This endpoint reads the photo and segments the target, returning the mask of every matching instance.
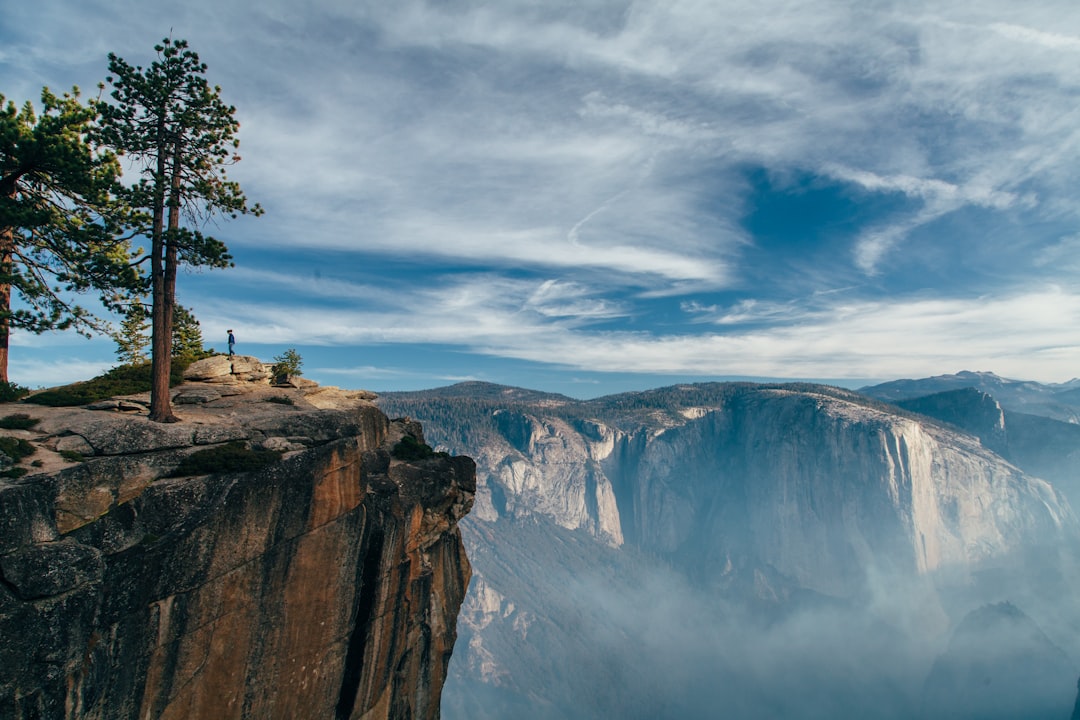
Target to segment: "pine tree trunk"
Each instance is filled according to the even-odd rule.
[[[166,280],[167,258],[167,248],[175,243],[168,242],[164,228],[165,214],[165,192],[168,146],[163,141],[158,147],[152,238],[151,274],[152,286],[151,395],[151,404],[149,416],[150,421],[168,423],[180,420],[173,414],[169,387],[171,364],[171,332],[172,304]],[[171,184],[175,186],[179,178],[179,171],[174,168],[174,179]],[[159,127],[159,137],[164,138],[164,127]],[[172,219],[170,207],[170,225]]]
[[[11,301],[11,282],[0,282],[0,382],[7,383],[9,379],[8,372]],[[14,247],[14,228],[7,227],[0,231],[0,276],[9,278],[12,268],[12,258]]]
[[[165,279],[161,254],[163,248],[154,250],[152,261],[153,291],[151,358],[151,405],[149,419],[156,422],[175,422],[179,419],[172,412],[169,384],[171,367],[170,346],[166,301]]]
[[[151,354],[151,406],[149,419],[158,422],[174,422],[178,419],[173,415],[169,390],[169,378],[171,367],[169,347],[170,332],[166,329],[165,284],[161,254],[164,248],[155,248],[152,260],[152,293],[153,297]]]
[[[15,250],[15,227],[5,226],[0,231],[0,382],[9,383],[8,365],[9,361],[9,351],[11,300],[11,282],[2,279],[11,277],[13,258]],[[18,172],[3,178],[0,184],[0,193],[14,204],[18,196]]]

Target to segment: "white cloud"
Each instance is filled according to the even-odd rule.
[[[1053,287],[1005,297],[962,300],[911,300],[895,303],[855,302],[831,306],[799,321],[766,330],[661,337],[646,333],[618,332],[588,335],[565,332],[535,347],[525,346],[501,349],[514,357],[567,364],[575,368],[612,371],[701,375],[747,375],[781,377],[885,378],[927,375],[973,368],[992,368],[1001,375],[1061,382],[1075,375],[1075,360],[1080,349],[1080,296]]]
[[[924,200],[931,204],[946,207],[954,207],[964,204],[969,204],[997,209],[1006,209],[1017,201],[1017,196],[1013,193],[1000,191],[978,184],[959,185],[934,178],[921,178],[903,175],[882,176],[872,172],[844,167],[830,163],[825,165],[822,170],[837,179],[855,184],[864,189],[873,192],[898,192],[908,196]]]
[[[853,250],[856,266],[868,275],[879,275],[879,268],[889,253],[897,245],[911,232],[917,228],[939,218],[951,210],[956,209],[955,205],[947,205],[943,208],[924,209],[892,223],[873,228],[863,233],[858,237]]]
[[[1080,52],[1080,37],[1038,30],[1028,27],[1006,23],[991,23],[990,29],[1009,39],[1033,43],[1052,50],[1065,50],[1075,52]]]
[[[668,217],[694,222],[708,218],[697,205],[701,192],[731,193],[684,180],[686,169],[711,170],[714,184],[746,162],[822,173],[877,193],[901,192],[928,204],[925,213],[870,232],[852,253],[855,264],[871,274],[909,232],[932,217],[969,205],[1004,210],[1036,196],[1016,188],[1069,166],[1080,150],[1080,133],[1063,145],[1068,92],[1016,93],[1028,77],[1043,77],[1066,88],[1077,81],[1075,69],[1039,54],[1044,47],[1071,48],[1068,22],[1037,31],[1047,13],[1030,10],[1031,24],[1008,5],[914,4],[865,12],[834,4],[674,2],[658,6],[640,3],[438,5],[416,1],[387,5],[323,3],[324,16],[273,4],[256,23],[264,68],[248,63],[230,85],[259,111],[242,111],[246,159],[236,173],[253,179],[276,220],[265,242],[413,252],[434,257],[597,269],[727,285],[738,271],[715,258],[689,264],[666,253],[686,255],[683,236],[672,238],[643,199],[663,195]],[[587,226],[603,250],[550,246],[553,233],[570,232],[600,209]],[[601,209],[609,199],[631,190],[619,223]],[[956,123],[937,141],[928,125],[924,141],[912,133],[924,122]],[[633,227],[644,228],[631,244],[613,241]],[[1011,143],[978,137],[1020,131]],[[349,39],[366,33],[379,41],[365,44]],[[292,34],[264,34],[284,27],[296,28]],[[321,31],[330,46],[310,42]]]
[[[592,322],[610,317],[613,312],[583,288],[556,282],[508,282],[487,276],[399,298],[399,306],[379,312],[349,310],[289,312],[266,304],[233,309],[250,322],[244,337],[250,342],[328,345],[442,343],[472,353],[545,363],[581,371],[709,376],[742,375],[782,377],[881,378],[921,376],[974,368],[990,368],[1002,375],[1059,382],[1074,376],[1080,344],[1080,295],[1053,285],[999,296],[962,299],[912,298],[894,302],[859,300],[844,292],[818,295],[804,303],[741,302],[729,309],[684,303],[683,311],[701,314],[725,330],[665,335],[649,331],[593,330]]]
[[[1080,271],[1080,234],[1074,234],[1063,238],[1058,242],[1045,246],[1033,259],[1035,266],[1056,273],[1075,273]]]

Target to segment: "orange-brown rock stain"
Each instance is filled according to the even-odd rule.
[[[22,533],[13,547],[39,552],[57,537],[56,522],[72,532],[67,544],[83,550],[62,555],[82,563],[61,576],[91,579],[66,594],[82,603],[71,634],[57,639],[42,625],[27,643],[56,641],[51,653],[64,658],[65,672],[47,700],[70,720],[295,720],[301,718],[438,718],[441,690],[470,571],[456,524],[472,505],[476,467],[466,458],[439,459],[395,475],[386,438],[393,424],[375,407],[360,407],[353,413],[311,417],[316,446],[295,452],[261,470],[177,478],[144,478],[139,461],[103,459],[84,473],[68,471],[53,495],[9,492],[14,504],[27,497],[28,521],[52,527]],[[23,673],[18,688],[42,686],[37,674]],[[294,433],[304,428],[283,422],[277,432]]]

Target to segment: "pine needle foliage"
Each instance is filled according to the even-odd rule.
[[[0,94],[0,381],[7,382],[9,331],[18,329],[34,333],[71,329],[86,335],[107,330],[107,324],[74,302],[75,294],[96,290],[105,309],[116,310],[121,297],[139,284],[138,272],[131,262],[129,237],[122,232],[126,208],[117,195],[120,167],[115,153],[102,149],[91,137],[98,117],[97,107],[80,103],[78,87],[58,97],[47,88],[42,90],[40,114],[29,101],[20,108]]]
[[[233,265],[225,243],[197,229],[215,217],[263,213],[260,205],[249,206],[240,186],[226,177],[226,168],[239,161],[236,110],[221,99],[219,86],[211,86],[205,76],[207,67],[185,41],[166,38],[154,48],[157,58],[147,67],[132,65],[114,54],[109,55],[110,100],[95,104],[102,116],[97,138],[108,146],[142,164],[142,178],[127,189],[126,201],[132,212],[128,217],[139,233],[150,239],[150,253],[139,261],[150,263],[152,388],[150,419],[159,422],[176,422],[168,389],[168,368],[172,353],[177,271],[180,265],[224,268]]]

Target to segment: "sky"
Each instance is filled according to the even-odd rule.
[[[19,103],[78,84],[89,97],[107,74],[107,53],[147,66],[162,37],[185,38],[208,66],[207,78],[238,111],[242,160],[228,172],[267,213],[202,228],[229,244],[235,268],[181,272],[177,299],[199,318],[207,344],[223,351],[227,328],[237,333],[237,351],[269,361],[291,347],[301,352],[304,375],[324,384],[381,391],[421,389],[474,379],[587,397],[683,382],[740,378],[814,379],[848,386],[974,370],[1056,384],[1080,375],[1080,5],[1073,1],[694,0],[394,0],[184,0],[0,0],[0,94]],[[11,380],[34,388],[89,378],[116,363],[114,342],[67,333],[12,336]]]

